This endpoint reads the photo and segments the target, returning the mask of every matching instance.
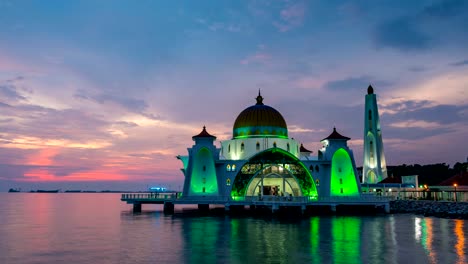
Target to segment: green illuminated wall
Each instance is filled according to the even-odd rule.
[[[358,196],[359,194],[358,185],[355,174],[351,158],[346,150],[340,147],[334,154],[332,158],[330,193],[333,196]]]
[[[218,195],[218,186],[215,167],[212,152],[206,148],[202,148],[193,158],[193,164],[192,169],[190,186],[189,195]]]
[[[233,132],[233,137],[237,139],[239,138],[260,137],[270,137],[287,138],[288,136],[288,132],[286,128],[279,127],[275,126],[245,126],[247,127],[242,127],[234,129]]]

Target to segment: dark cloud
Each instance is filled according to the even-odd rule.
[[[403,100],[396,102],[386,105],[385,104],[385,109],[393,111],[413,111],[417,109],[425,107],[429,107],[434,102],[427,100]]]
[[[22,96],[17,90],[16,86],[10,83],[5,83],[7,84],[0,84],[0,99],[5,101],[6,102],[14,102],[19,101],[26,100],[26,97]]]
[[[330,81],[323,85],[325,89],[338,91],[355,90],[360,90],[365,91],[370,84],[374,86],[384,87],[392,84],[387,81],[379,80],[375,80],[374,78],[367,76],[361,76],[359,77],[350,77],[345,79]]]
[[[443,105],[427,106],[433,104],[433,102],[427,101],[406,101],[398,103],[385,107],[388,109],[392,109],[397,112],[394,114],[384,113],[382,118],[387,120],[388,123],[392,123],[407,120],[419,120],[429,122],[434,122],[445,125],[460,123],[468,123],[468,118],[462,114],[468,110],[468,105],[463,105],[459,106],[455,105]]]
[[[161,120],[162,118],[158,115],[153,114],[147,112],[148,108],[148,105],[145,100],[138,99],[112,94],[101,93],[96,95],[90,94],[84,90],[80,90],[74,94],[74,99],[84,100],[88,100],[93,101],[97,103],[102,104],[109,102],[116,104],[131,112],[140,114],[148,118],[155,120]]]
[[[420,31],[417,27],[417,23],[410,18],[405,17],[383,23],[376,28],[373,36],[375,44],[379,47],[389,47],[394,48],[405,51],[419,50],[429,48],[431,40],[428,35]]]
[[[406,127],[396,127],[392,126],[385,122],[382,126],[382,133],[384,138],[402,139],[411,140],[416,140],[423,139],[434,136],[445,134],[456,131],[452,128],[445,127],[426,129],[428,128],[410,127],[412,128]]]
[[[409,67],[408,70],[412,72],[423,72],[429,70],[429,68],[424,66],[411,66],[413,67]]]
[[[377,25],[373,33],[373,41],[378,48],[393,48],[402,51],[412,51],[425,50],[443,44],[448,44],[452,45],[468,39],[468,35],[466,28],[468,25],[468,1],[460,0],[446,0],[444,1],[437,1],[427,6],[415,13],[402,16],[389,20]],[[466,44],[461,47],[466,49]]]
[[[138,127],[138,124],[137,124],[133,122],[120,121],[113,123],[120,126],[131,128],[134,127]]]
[[[108,139],[109,135],[106,130],[111,123],[105,121],[100,116],[73,109],[66,109],[60,110],[33,105],[20,104],[12,106],[8,105],[5,107],[0,104],[0,108],[3,114],[8,118],[13,118],[17,117],[22,119],[22,122],[8,123],[0,123],[0,130],[11,135],[11,137],[22,136],[27,136],[36,137],[44,139],[65,139],[77,141],[91,141]]]
[[[452,66],[463,66],[468,65],[468,59],[466,59],[464,60],[459,61],[449,64]]]

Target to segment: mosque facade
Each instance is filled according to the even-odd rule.
[[[296,140],[289,137],[286,121],[276,109],[263,103],[263,98],[259,92],[255,104],[245,109],[239,114],[234,123],[232,138],[221,142],[219,147],[215,145],[216,137],[208,132],[205,126],[199,134],[192,137],[194,145],[188,149],[188,155],[176,157],[183,163],[182,171],[185,177],[182,197],[208,197],[237,200],[252,199],[262,199],[266,197],[280,196],[289,197],[306,197],[310,200],[316,200],[322,197],[345,196],[360,196],[361,190],[359,179],[352,150],[348,147],[347,142],[350,138],[342,135],[334,128],[330,134],[321,140],[322,147],[315,155]]]

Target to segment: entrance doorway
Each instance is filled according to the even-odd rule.
[[[266,168],[262,170],[253,177],[247,189],[246,196],[302,196],[301,189],[297,181],[293,175],[286,169],[278,165],[273,165],[273,166]]]

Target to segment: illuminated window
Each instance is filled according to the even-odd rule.
[[[257,151],[260,150],[260,144],[258,141],[256,144],[256,149]]]
[[[228,164],[226,167],[226,171],[230,171],[231,170],[231,166]]]
[[[226,181],[226,185],[229,186],[231,185],[231,181],[229,177]]]
[[[234,163],[231,168],[231,171],[235,171],[236,170],[236,166]]]
[[[243,152],[245,147],[244,143],[241,143],[241,152]]]
[[[315,179],[317,180],[315,182],[318,187],[320,182],[319,179]]]
[[[290,149],[290,145],[291,144],[287,143],[287,150],[289,153]]]
[[[274,142],[273,145],[274,148],[278,147],[277,146],[276,142]]]

